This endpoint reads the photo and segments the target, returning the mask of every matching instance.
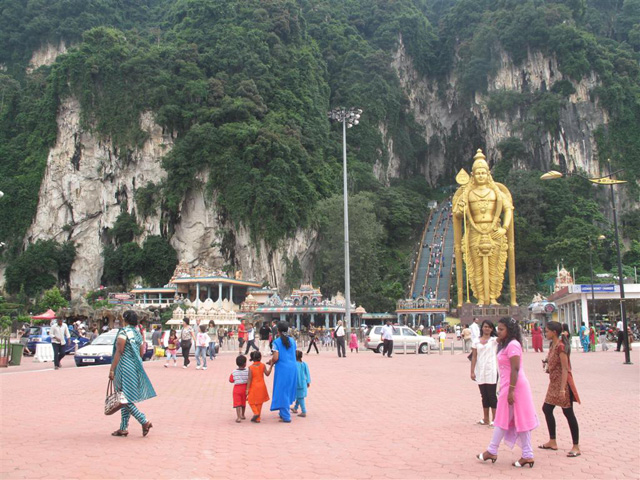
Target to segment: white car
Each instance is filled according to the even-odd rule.
[[[406,345],[406,349],[407,353],[416,352],[423,353],[427,353],[428,349],[437,349],[437,342],[434,338],[425,336],[419,335],[409,327],[402,325],[397,326],[393,326],[393,343],[394,353],[403,353]],[[381,336],[382,330],[382,326],[375,326],[370,329],[365,338],[365,347],[377,353],[382,353],[383,349],[383,342]]]
[[[118,329],[113,329],[100,335],[89,344],[77,350],[74,356],[74,359],[77,366],[97,365],[106,364],[111,364],[112,360],[113,346],[117,335]],[[148,360],[153,354],[153,350],[150,346],[150,342],[147,342],[147,349],[142,360]]]

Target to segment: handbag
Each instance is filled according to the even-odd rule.
[[[104,411],[105,415],[111,415],[118,411],[122,408],[128,403],[124,395],[124,393],[115,389],[113,384],[113,380],[110,379],[108,383],[106,396],[105,401],[105,409]]]
[[[161,347],[156,346],[155,349],[155,355],[158,357],[164,357],[165,355],[165,349]]]

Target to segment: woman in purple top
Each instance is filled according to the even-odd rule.
[[[534,464],[533,451],[531,444],[531,431],[539,425],[532,397],[530,386],[522,366],[522,351],[521,332],[517,320],[506,317],[498,320],[498,367],[500,379],[500,390],[494,423],[494,431],[492,439],[486,451],[476,456],[481,461],[491,460],[494,464],[497,459],[498,448],[502,440],[511,449],[516,443],[522,448],[522,457],[512,465],[516,467],[521,467],[528,465],[532,468]]]

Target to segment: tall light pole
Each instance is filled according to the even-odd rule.
[[[591,237],[588,238],[589,244],[589,255],[590,265],[591,287],[592,305],[593,315],[593,319],[592,324],[595,330],[595,324],[597,316],[596,312],[595,303],[594,280],[593,268],[592,257],[592,242]],[[602,240],[605,238],[604,235],[600,235],[597,240]]]
[[[343,186],[344,208],[344,241],[345,285],[345,327],[349,332],[351,329],[351,310],[350,287],[349,243],[348,201],[347,176],[347,158],[346,135],[346,130],[358,124],[363,110],[352,107],[348,109],[342,107],[338,107],[327,113],[330,120],[342,122],[343,131]]]
[[[625,359],[624,364],[632,364],[630,360],[629,341],[626,313],[625,301],[624,280],[622,269],[621,255],[619,237],[619,232],[617,218],[615,198],[613,189],[614,185],[628,183],[623,180],[616,180],[612,178],[615,174],[620,172],[621,170],[612,173],[610,167],[610,159],[609,162],[609,173],[605,177],[593,178],[584,177],[592,183],[599,185],[609,185],[611,198],[615,236],[615,242],[617,254],[618,274],[620,294],[620,308],[621,318],[623,325],[623,341],[625,352]],[[552,180],[565,176],[560,172],[551,170],[540,177],[543,180]]]

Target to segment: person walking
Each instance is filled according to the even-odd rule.
[[[267,351],[270,350],[270,338],[271,330],[268,325],[266,321],[261,323],[261,327],[259,330],[259,338],[260,342],[259,347],[260,352],[264,352],[266,354]]]
[[[296,398],[295,403],[290,412],[298,414],[298,407],[301,407],[301,413],[297,415],[300,417],[306,417],[307,412],[305,399],[308,394],[308,388],[310,387],[311,381],[309,369],[307,363],[302,361],[303,355],[301,350],[296,351],[297,383]]]
[[[497,459],[498,447],[502,441],[511,448],[517,443],[522,448],[522,454],[520,459],[511,465],[520,468],[526,465],[533,468],[534,462],[534,457],[531,445],[531,431],[537,427],[539,423],[536,415],[529,383],[524,371],[522,360],[522,334],[517,321],[513,318],[503,317],[498,322],[498,351],[497,358],[500,377],[500,390],[494,423],[494,430],[491,441],[486,451],[476,456],[481,461],[491,460],[494,464]]]
[[[465,325],[465,327],[462,331],[463,344],[464,352],[465,353],[471,352],[471,347],[472,343],[471,332],[469,325]]]
[[[381,332],[381,337],[383,344],[382,358],[386,356],[390,358],[392,357],[393,349],[393,329],[392,324],[390,320],[388,320],[385,326],[382,327]]]
[[[277,322],[274,320],[272,321],[271,334],[269,347],[272,353],[273,353],[273,343],[277,337],[278,335],[278,329]]]
[[[70,339],[70,335],[68,327],[66,323],[64,323],[62,318],[58,318],[56,322],[52,326],[50,330],[51,342],[54,355],[54,369],[57,370],[61,367],[61,361],[64,357],[66,355],[65,350],[67,343]]]
[[[622,320],[618,320],[616,324],[617,338],[617,345],[615,350],[616,352],[620,352],[624,341],[623,324]]]
[[[219,342],[218,344],[220,349],[222,349],[223,345],[223,342],[226,337],[227,333],[223,326],[220,326],[217,330],[217,334]]]
[[[176,367],[177,365],[177,349],[180,342],[179,341],[175,330],[171,329],[170,331],[169,338],[167,342],[166,355],[167,359],[164,367],[168,368],[171,359],[172,357],[174,362],[173,366]]]
[[[589,352],[589,331],[584,322],[583,322],[579,332],[580,341],[583,349],[584,354],[585,353]]]
[[[541,329],[536,322],[533,327],[531,332],[532,340],[532,345],[535,352],[543,352],[543,334]]]
[[[248,382],[247,387],[247,400],[254,415],[251,419],[251,422],[260,423],[261,419],[261,412],[263,404],[270,399],[267,389],[264,377],[270,375],[271,371],[271,367],[261,362],[262,356],[258,350],[250,353],[250,359],[253,363],[249,368]]]
[[[111,367],[109,373],[109,379],[113,381],[115,390],[123,393],[127,401],[121,410],[121,421],[120,428],[112,433],[112,436],[124,437],[128,436],[128,426],[131,415],[142,425],[142,435],[146,437],[153,425],[139,409],[134,405],[157,395],[144,369],[142,359],[143,351],[143,340],[137,328],[138,318],[135,312],[129,310],[124,312],[123,317],[126,327],[120,329],[117,334],[113,349]]]
[[[482,335],[472,346],[471,377],[478,385],[481,395],[483,411],[483,418],[476,423],[483,425],[493,425],[494,423],[489,416],[490,410],[494,421],[496,416],[497,400],[496,392],[498,377],[497,359],[496,355],[498,346],[494,324],[488,320],[484,320],[481,327]]]
[[[597,342],[597,338],[595,328],[594,326],[591,326],[589,330],[589,341],[590,347],[589,347],[591,352],[595,352],[596,350]]]
[[[353,353],[354,349],[358,354],[358,340],[356,332],[352,332],[350,337],[349,348],[350,348],[350,352]]]
[[[238,355],[236,358],[236,366],[239,367],[232,372],[229,378],[229,382],[234,384],[233,393],[233,406],[237,414],[236,423],[240,423],[241,421],[246,419],[245,415],[247,395],[248,373],[246,366],[247,360],[244,355]]]
[[[154,351],[153,352],[152,360],[156,361],[159,357],[157,355],[157,349],[161,348],[160,343],[162,332],[160,328],[161,327],[157,325],[153,327],[152,340],[152,347]]]
[[[609,349],[607,342],[606,335],[607,331],[604,325],[601,325],[599,332],[599,342],[602,346],[602,351],[608,351]]]
[[[297,390],[296,343],[294,339],[288,336],[289,324],[285,321],[278,322],[278,337],[274,340],[272,345],[273,351],[273,357],[266,363],[274,367],[274,373],[273,394],[270,407],[270,411],[279,411],[280,421],[287,423],[291,423],[290,406],[295,401]]]
[[[217,335],[217,331],[214,320],[210,320],[208,326],[207,332],[209,339],[208,348],[209,346],[209,360],[212,360],[216,358],[216,344],[215,340]]]
[[[239,355],[243,355],[242,354],[243,347],[247,337],[246,332],[245,321],[241,319],[241,322],[238,328],[238,339]]]
[[[478,317],[475,317],[469,328],[470,328],[471,332],[471,342],[472,344],[479,339],[481,334],[479,325],[480,321]],[[472,359],[472,353],[470,353],[467,358],[471,361]]]
[[[206,350],[210,340],[209,336],[207,332],[207,327],[203,324],[199,326],[199,331],[196,338],[195,359],[196,357],[196,370],[200,370],[201,366],[201,358],[203,363],[203,370],[207,370],[207,365]]]
[[[339,320],[336,327],[334,331],[334,338],[336,342],[338,357],[346,357],[345,335],[345,330],[343,326],[343,321]]]
[[[319,355],[319,350],[316,343],[317,339],[316,330],[314,323],[311,323],[309,327],[308,334],[310,343],[309,344],[308,349],[306,353],[309,354],[311,350],[312,347],[315,348],[317,354]]]
[[[252,346],[255,351],[259,351],[259,349],[255,342],[255,330],[252,323],[248,323],[248,328],[246,332],[247,342],[246,346],[245,355],[247,355]]]
[[[183,358],[183,368],[187,369],[190,363],[189,355],[192,344],[195,343],[195,334],[193,329],[190,325],[190,321],[188,317],[184,317],[183,322],[182,329],[180,333],[180,345]]]
[[[556,424],[553,412],[556,406],[560,406],[568,422],[572,438],[573,448],[567,453],[567,457],[576,457],[581,455],[579,443],[579,426],[573,408],[573,402],[581,403],[573,378],[570,360],[565,350],[565,346],[562,340],[562,327],[560,323],[551,320],[546,327],[546,337],[551,343],[546,363],[546,370],[549,375],[549,385],[542,409],[545,416],[550,439],[545,443],[538,446],[542,449],[557,450],[558,446],[556,440]]]

